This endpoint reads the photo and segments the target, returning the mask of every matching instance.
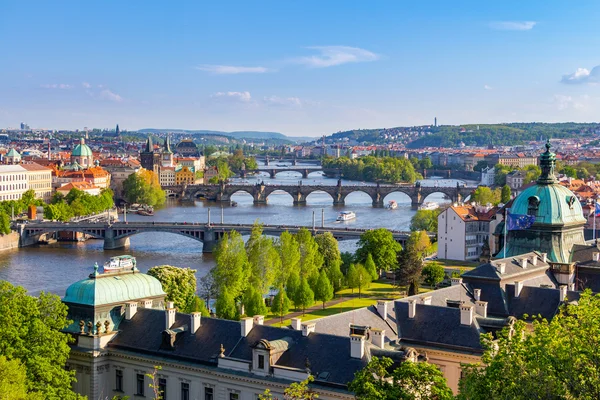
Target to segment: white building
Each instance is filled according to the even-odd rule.
[[[477,261],[482,252],[483,245],[486,240],[489,244],[492,237],[492,232],[490,232],[490,221],[495,215],[495,209],[490,206],[477,206],[469,205],[459,206],[453,205],[442,212],[438,217],[438,257],[444,259],[467,261]]]
[[[34,190],[36,197],[48,203],[51,200],[53,188],[52,187],[52,170],[48,168],[33,162],[26,162],[20,165],[26,170],[26,177],[29,189]]]
[[[170,186],[174,186],[176,183],[176,178],[175,167],[161,167],[159,173],[159,183],[161,187]]]
[[[20,165],[0,165],[0,201],[11,200],[17,200],[21,199],[23,193],[29,189],[27,178],[27,170]]]
[[[495,182],[495,167],[491,166],[493,167],[487,167],[482,169],[481,174],[481,182],[480,184],[484,186],[493,186]]]

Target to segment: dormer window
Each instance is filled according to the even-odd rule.
[[[538,214],[539,207],[540,201],[539,197],[535,196],[532,196],[528,198],[528,209],[527,214],[530,215],[537,216]]]
[[[258,368],[264,370],[265,366],[265,356],[263,355],[258,355]]]

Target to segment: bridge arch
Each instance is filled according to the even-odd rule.
[[[302,179],[303,175],[300,171],[294,170],[286,170],[288,169],[276,170],[275,168],[273,176],[274,178],[278,175],[282,173],[286,173],[287,177],[296,179],[298,178]]]
[[[383,198],[384,205],[386,205],[389,201],[394,200],[399,203],[409,203],[413,202],[409,194],[404,191],[399,190],[395,190],[386,194]]]
[[[105,231],[103,228],[93,229],[87,229],[75,227],[71,227],[65,224],[64,227],[41,228],[31,229],[26,229],[27,235],[30,236],[38,236],[49,233],[53,233],[61,231],[70,232],[82,233],[90,236],[97,239],[105,239]]]
[[[372,203],[373,199],[371,195],[366,190],[356,189],[345,194],[343,198],[343,202],[348,205],[348,200],[350,197],[350,203],[355,204]]]
[[[151,231],[143,230],[127,230],[119,234],[118,229],[114,237],[115,240],[127,238],[140,234],[149,233],[167,233],[174,234],[186,237],[201,242],[205,241],[204,232],[202,231],[197,231],[185,230],[185,225],[183,225],[181,230],[166,229],[156,228]]]
[[[317,204],[326,203],[324,202],[330,203],[328,202],[334,203],[334,199],[332,195],[326,191],[322,190],[314,190],[316,191],[311,191],[306,197],[307,204],[309,201],[309,199],[311,199],[310,203]],[[323,199],[319,199],[320,196]]]
[[[318,169],[314,170],[308,169],[308,172],[307,177],[311,177],[311,175],[314,177],[318,176],[317,175],[313,175],[314,173],[318,173],[318,174],[319,177],[324,176],[324,173],[322,169]]]
[[[293,204],[294,200],[293,196],[287,191],[285,190],[280,189],[278,190],[274,190],[269,192],[266,196],[267,201],[275,199],[276,203],[285,203],[286,205],[291,204]],[[271,196],[275,196],[274,198]]]
[[[422,198],[423,203],[427,202],[448,203],[452,203],[454,199],[455,194],[451,193],[451,191],[439,190],[434,190],[423,193]]]

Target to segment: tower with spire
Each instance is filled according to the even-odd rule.
[[[120,131],[119,126],[117,123],[115,131],[115,135],[116,137],[120,137]]]
[[[172,167],[174,166],[173,157],[173,152],[171,151],[170,144],[170,137],[168,134],[165,139],[161,155],[161,166],[164,167]]]
[[[140,154],[140,158],[141,166],[145,169],[152,171],[158,174],[161,160],[161,156],[159,152],[155,152],[153,141],[151,136],[149,135],[146,143],[145,148]]]

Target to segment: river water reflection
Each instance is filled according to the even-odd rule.
[[[89,240],[83,243],[63,242],[51,245],[43,245],[8,251],[0,253],[0,280],[7,280],[16,285],[21,285],[31,292],[50,291],[62,295],[69,284],[84,278],[92,271],[95,261],[100,265],[111,256],[127,253],[136,257],[138,266],[144,272],[153,266],[166,264],[197,269],[197,277],[204,276],[214,265],[212,254],[203,254],[201,243],[179,235],[159,233],[143,233],[132,237],[129,250],[105,251],[101,240]],[[269,196],[267,205],[255,206],[250,195],[242,193],[235,194],[232,199],[238,203],[237,207],[223,207],[214,202],[198,201],[193,204],[181,204],[171,199],[164,208],[156,211],[154,217],[146,217],[133,214],[126,215],[129,221],[153,221],[207,222],[210,208],[211,221],[218,222],[223,217],[224,222],[248,224],[258,221],[268,224],[283,225],[312,225],[314,212],[316,225],[320,225],[323,214],[325,226],[340,225],[335,220],[341,210],[353,210],[358,217],[354,220],[342,223],[348,227],[369,228],[382,227],[399,230],[408,230],[411,218],[414,214],[408,196],[401,193],[393,193],[385,198],[385,204],[394,199],[398,204],[398,208],[394,210],[372,207],[370,198],[366,193],[358,192],[348,195],[345,207],[333,206],[331,197],[325,193],[314,193],[308,196],[306,206],[293,206],[292,196],[275,192]],[[282,172],[274,179],[264,176],[245,179],[249,184],[262,180],[269,184],[279,183],[294,184],[301,180],[300,175],[293,172]],[[318,172],[313,172],[308,179],[303,179],[303,185],[319,184],[336,185],[338,180],[324,177]],[[457,180],[430,180],[421,181],[423,186],[456,186]],[[354,250],[357,241],[340,242],[341,251]],[[432,194],[424,201],[447,202],[442,194]],[[364,183],[343,180],[342,184],[353,185]]]

